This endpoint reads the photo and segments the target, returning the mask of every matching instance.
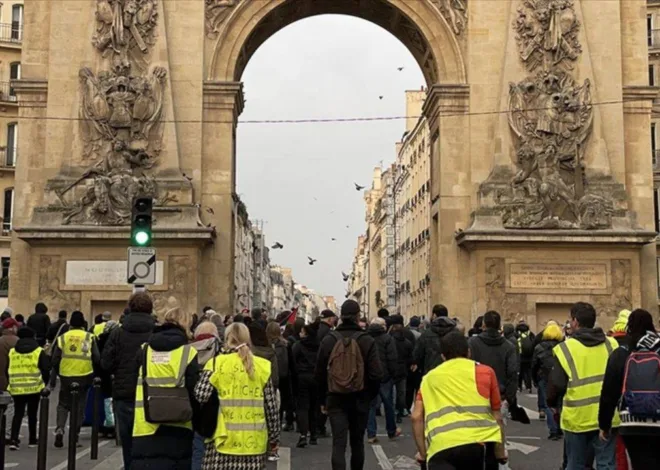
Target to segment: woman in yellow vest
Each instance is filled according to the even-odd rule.
[[[155,328],[147,344],[138,352],[136,369],[137,383],[130,470],[186,470],[191,468],[193,433],[192,421],[161,424],[150,423],[145,412],[143,376],[146,355],[146,384],[186,388],[189,401],[193,399],[194,386],[198,382],[200,369],[197,358],[197,352],[188,342],[188,333],[190,325],[190,316],[179,307],[168,311],[165,315],[163,324]]]
[[[249,329],[243,323],[233,323],[225,331],[225,346],[227,352],[208,362],[195,389],[195,397],[202,406],[210,400],[214,392],[218,395],[220,405],[216,428],[213,438],[206,441],[206,450],[202,466],[202,470],[233,470],[260,469],[265,466],[267,451],[277,451],[280,434],[279,409],[276,396],[276,391],[270,379],[271,373],[270,361],[252,355]]]
[[[28,447],[37,447],[37,418],[41,392],[49,381],[50,375],[50,361],[48,356],[38,344],[33,330],[27,327],[23,327],[18,330],[18,341],[9,354],[8,374],[9,380],[9,386],[8,390],[12,396],[14,404],[14,414],[11,427],[10,450],[19,450],[19,432],[27,407],[28,423]]]

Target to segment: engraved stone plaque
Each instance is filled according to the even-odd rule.
[[[608,288],[607,279],[607,264],[554,264],[532,263],[513,263],[509,265],[510,271],[510,289],[539,290],[604,290]]]
[[[127,286],[126,277],[127,261],[66,261],[66,285],[75,286],[83,285],[98,286]],[[156,281],[154,285],[162,285],[164,268],[163,261],[157,261]]]

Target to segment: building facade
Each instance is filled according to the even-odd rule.
[[[254,237],[252,227],[245,204],[235,195],[234,202],[235,245],[234,272],[234,312],[238,313],[242,311],[251,309],[253,300],[252,297],[254,290]]]
[[[368,289],[367,285],[368,271],[368,256],[367,239],[366,235],[359,235],[357,241],[357,245],[355,249],[352,263],[352,267],[347,284],[347,289],[346,298],[350,298],[356,301],[360,306],[362,312],[368,313]]]
[[[656,0],[647,0],[647,12],[646,16],[648,55],[648,75],[649,85],[655,87],[660,86],[660,1]],[[660,99],[656,98],[653,102],[650,127],[651,143],[651,159],[653,171],[654,230],[660,233]],[[656,241],[657,249],[658,294],[660,304],[660,238]]]
[[[285,310],[289,310],[295,306],[295,283],[292,274],[292,270],[289,268],[278,266],[271,266],[272,296],[272,314],[275,316]]]
[[[267,245],[266,238],[263,228],[263,222],[259,221],[253,221],[254,250],[253,287],[254,285],[253,298],[253,308],[262,308],[269,310],[272,308],[273,294],[271,283],[270,249]]]

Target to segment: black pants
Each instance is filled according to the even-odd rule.
[[[629,436],[623,435],[623,439],[634,470],[657,470],[660,466],[660,455],[658,451],[660,447],[660,436]]]
[[[347,444],[350,442],[351,451],[350,470],[363,470],[365,457],[364,442],[364,437],[366,430],[368,415],[368,411],[359,409],[355,399],[351,397],[336,407],[329,408],[328,413],[332,434],[332,440],[333,444],[331,461],[332,465],[332,470],[346,470],[346,461],[345,457]]]
[[[299,431],[301,435],[306,435],[311,432],[311,436],[315,438],[317,431],[317,417],[320,407],[317,390],[318,388],[313,376],[303,375],[299,377],[299,385],[296,409],[296,413]]]
[[[518,385],[519,388],[522,388],[523,381],[527,390],[531,390],[532,386],[531,369],[531,362],[525,362],[521,361],[520,366],[519,378]]]
[[[280,415],[280,420],[290,426],[293,424],[295,407],[294,404],[293,392],[290,377],[280,377],[279,384],[279,388],[281,400]]]
[[[40,393],[35,394],[21,395],[14,395],[12,396],[14,403],[14,414],[11,427],[11,441],[18,441],[21,425],[27,407],[28,423],[28,428],[29,442],[32,443],[36,442],[37,438],[37,418],[40,399]]]
[[[405,403],[407,410],[411,409],[415,399],[415,395],[420,387],[422,376],[421,372],[419,370],[415,372],[409,371],[407,377],[406,390],[406,394]]]
[[[427,465],[428,470],[484,470],[484,446],[480,444],[469,444],[452,448],[436,453],[429,461]]]

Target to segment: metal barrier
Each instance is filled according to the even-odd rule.
[[[90,454],[91,460],[98,460],[98,454],[99,429],[100,423],[100,407],[102,399],[101,386],[101,378],[95,378],[93,382],[93,394],[94,400],[92,410],[93,408],[92,423],[91,452]]]
[[[5,457],[6,435],[6,413],[8,406],[12,403],[12,399],[10,394],[5,392],[0,392],[0,415],[1,413],[0,422],[0,470],[4,470],[5,466]]]
[[[49,408],[50,390],[46,387],[41,393],[40,403],[39,420],[38,440],[37,461],[36,470],[46,470],[47,466],[48,438],[49,414]]]
[[[68,455],[67,470],[75,470],[76,466],[76,448],[77,444],[79,423],[81,418],[79,415],[80,385],[74,382],[70,386],[71,394],[70,425],[69,430]]]

